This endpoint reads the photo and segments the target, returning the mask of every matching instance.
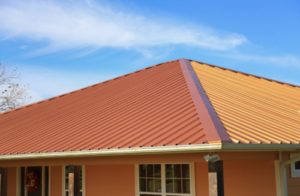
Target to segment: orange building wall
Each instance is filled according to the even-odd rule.
[[[289,171],[288,172],[288,195],[291,196],[299,196],[300,194],[300,177],[291,177],[291,171],[290,167],[288,167]]]
[[[100,195],[113,196],[131,196],[135,195],[135,177],[134,164],[128,165],[87,165],[85,168],[86,191],[86,195],[91,196],[96,196]]]
[[[51,166],[50,171],[50,192],[51,196],[61,196],[62,194],[62,166]]]
[[[225,195],[234,196],[254,196],[252,195],[259,196],[272,196],[276,195],[276,186],[274,162],[275,161],[265,160],[256,161],[252,160],[237,160],[233,161],[224,161],[224,177]]]
[[[205,162],[198,162],[196,163],[195,164],[195,186],[196,196],[206,196],[209,194],[208,191],[208,164]]]
[[[17,195],[16,191],[17,169],[13,167],[9,167],[8,169],[7,167],[7,186],[8,184],[7,190],[8,196],[15,196]]]

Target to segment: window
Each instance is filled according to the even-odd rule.
[[[137,183],[138,187],[137,194],[139,196],[193,196],[192,176],[193,172],[192,165],[190,164],[142,164],[137,166]]]
[[[291,173],[292,177],[300,177],[300,160],[298,161],[296,161],[291,164]],[[299,156],[299,154],[291,154],[292,155],[289,157],[294,158],[297,156]]]
[[[65,196],[69,196],[71,191],[74,193],[72,195],[74,195],[84,196],[84,173],[83,168],[84,167],[80,166],[69,165],[64,167],[64,192]]]
[[[22,196],[26,196],[39,195],[48,196],[49,194],[49,167],[33,166],[31,167],[21,167],[20,170],[19,187],[20,185],[20,195]]]

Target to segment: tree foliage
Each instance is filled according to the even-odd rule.
[[[0,64],[0,112],[5,112],[16,108],[20,106],[25,103],[26,93],[25,86],[20,84],[19,80],[18,82],[19,75],[18,75],[16,70],[12,70],[10,69],[6,66],[2,64]]]

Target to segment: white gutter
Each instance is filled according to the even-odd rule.
[[[218,143],[216,144],[201,144],[185,145],[171,146],[149,147],[121,148],[110,149],[90,150],[74,151],[52,152],[33,153],[23,154],[16,154],[0,155],[0,160],[7,160],[30,159],[56,158],[88,157],[105,156],[139,155],[156,154],[181,153],[187,153],[224,151],[228,152],[249,151],[291,151],[300,150],[300,144],[232,144],[228,143],[222,144]]]
[[[197,145],[184,145],[172,146],[150,147],[124,148],[113,149],[93,150],[74,151],[58,152],[33,153],[27,154],[20,154],[0,155],[0,161],[6,160],[27,159],[32,159],[55,158],[61,158],[84,157],[108,156],[136,155],[158,154],[177,153],[186,153],[201,152],[216,151],[220,151],[222,144],[199,144]]]

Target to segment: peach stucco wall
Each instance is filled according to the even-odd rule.
[[[7,186],[8,184],[7,190],[8,196],[16,196],[16,183],[17,173],[17,169],[13,167],[9,167],[8,169],[7,167]]]
[[[299,196],[300,194],[300,177],[290,177],[289,175],[288,182],[288,195],[291,196]]]
[[[208,164],[205,162],[196,162],[195,165],[195,188],[196,196],[207,196],[208,194]]]
[[[224,177],[225,195],[234,196],[254,196],[252,195],[259,196],[272,196],[276,195],[276,185],[275,174],[274,161],[266,160],[254,161],[256,160],[237,160],[233,161],[224,161]]]
[[[108,157],[72,159],[41,160],[12,162],[5,162],[6,168],[9,164],[8,172],[9,196],[16,196],[16,169],[11,166],[16,165],[16,166],[37,165],[50,165],[51,177],[50,182],[51,196],[62,196],[62,165],[73,164],[80,164],[85,165],[85,190],[87,196],[98,196],[101,192],[101,195],[114,196],[135,196],[135,171],[134,167],[135,163],[150,163],[195,162],[195,186],[196,196],[208,196],[208,165],[203,159],[203,154],[194,154],[181,154],[163,155],[135,156],[113,157]],[[276,157],[273,153],[247,153],[247,157],[244,153],[221,153],[224,165],[224,175],[225,195],[234,196],[246,196],[250,195],[263,196],[270,196],[276,195],[275,174],[274,161]],[[294,179],[296,185],[299,185]]]
[[[133,164],[129,165],[99,165],[87,166],[85,167],[86,183],[86,195],[91,196],[105,195],[110,196],[131,196],[135,195],[135,184],[134,169],[134,165]]]
[[[62,194],[62,166],[51,166],[50,169],[50,192],[51,196],[61,196]]]

